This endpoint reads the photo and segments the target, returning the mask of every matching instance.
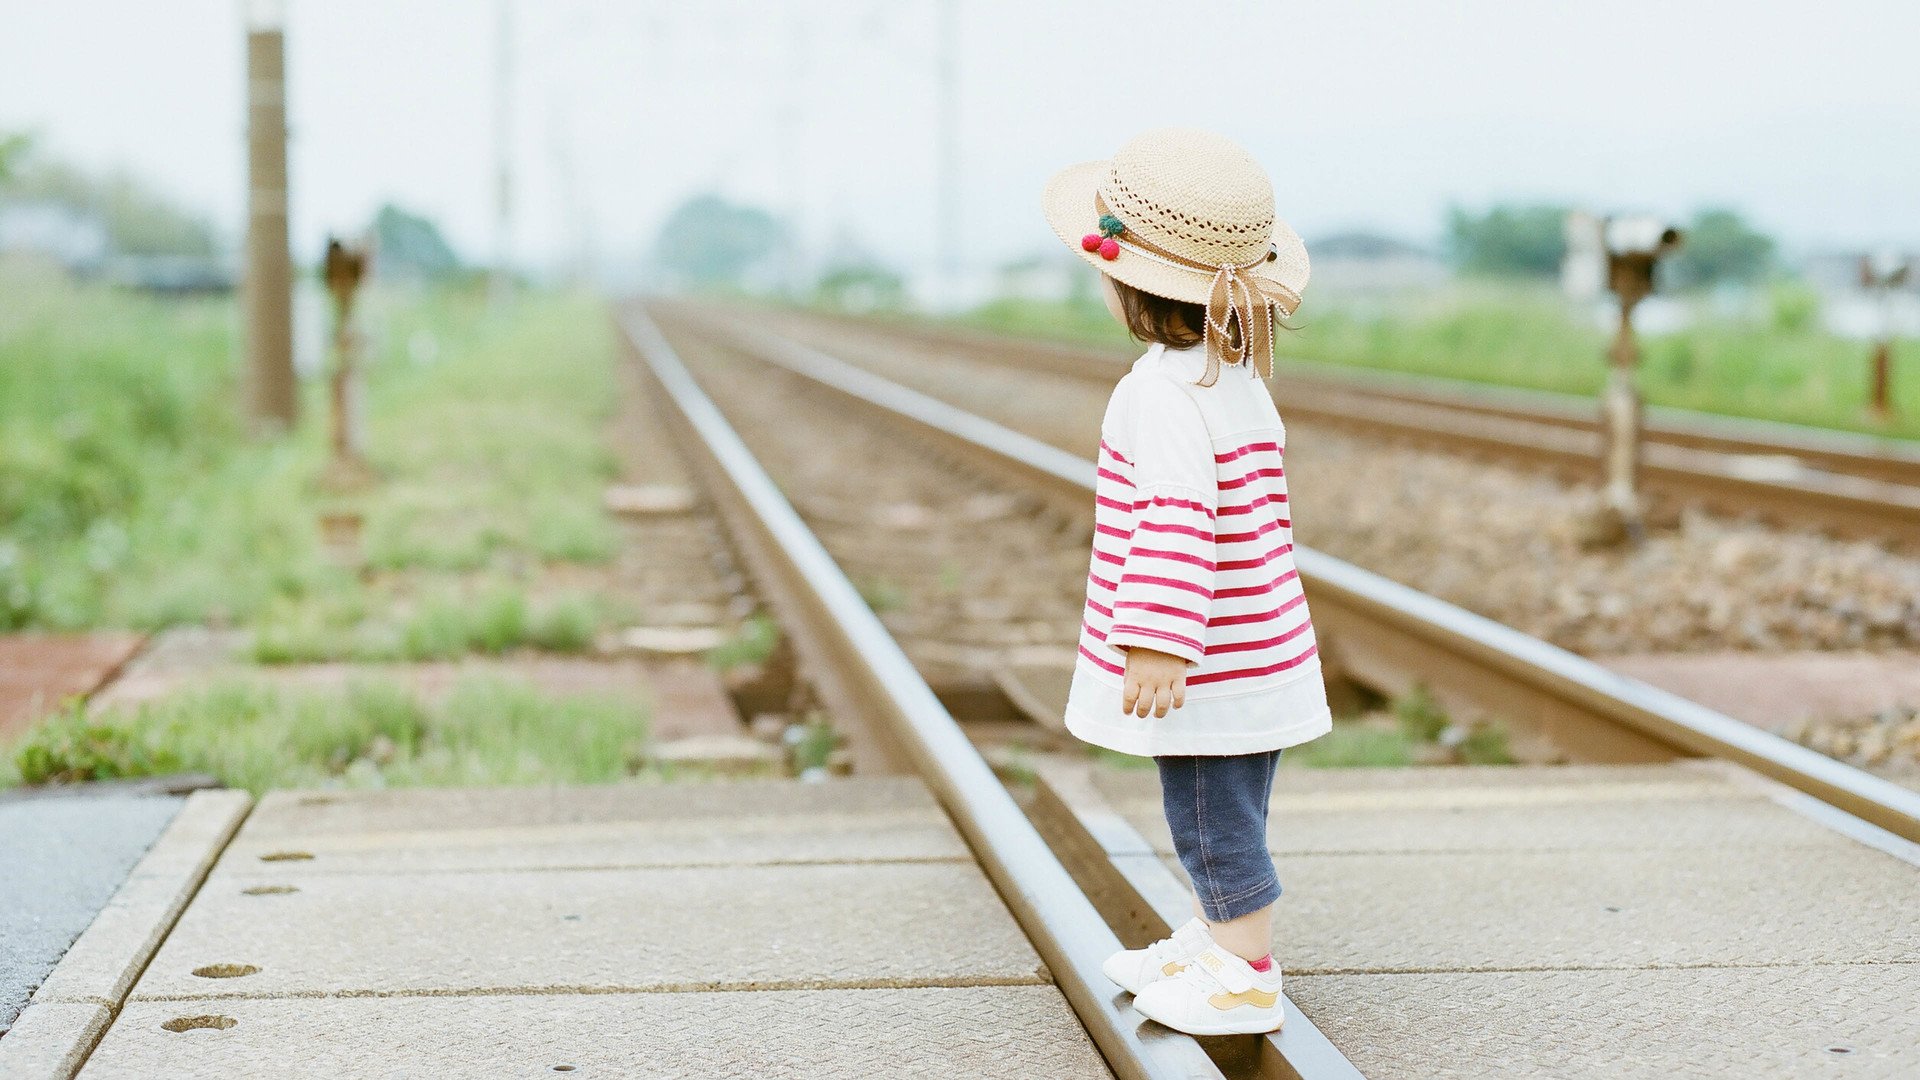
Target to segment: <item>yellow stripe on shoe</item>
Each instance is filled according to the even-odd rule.
[[[1251,989],[1246,991],[1234,993],[1228,992],[1216,993],[1208,998],[1208,1002],[1213,1008],[1223,1011],[1246,1005],[1251,1005],[1263,1009],[1272,1007],[1278,999],[1278,993]]]

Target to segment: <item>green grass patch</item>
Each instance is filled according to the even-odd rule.
[[[1608,334],[1592,320],[1590,308],[1570,305],[1548,286],[1469,281],[1428,294],[1365,303],[1312,295],[1280,342],[1281,354],[1314,363],[1375,369],[1594,396],[1605,380]],[[1644,335],[1639,383],[1651,405],[1920,439],[1920,340],[1896,344],[1894,386],[1897,419],[1885,428],[1867,419],[1869,345],[1827,333],[1819,327],[1817,296],[1804,287],[1785,282],[1771,288],[1747,314],[1726,314],[1705,298],[1688,298],[1696,313],[1694,325],[1677,333]],[[1128,338],[1095,298],[1066,303],[1013,300],[994,301],[954,320],[962,325],[1013,335],[1124,345]]]
[[[1419,744],[1402,731],[1354,721],[1337,722],[1327,735],[1286,751],[1282,759],[1286,765],[1313,768],[1403,767],[1417,764]]]
[[[629,776],[642,768],[647,717],[629,702],[589,695],[548,695],[514,679],[467,675],[441,700],[427,700],[391,680],[370,679],[333,691],[292,690],[241,679],[92,717],[77,708],[36,725],[17,742],[0,768],[0,784],[67,782],[192,771],[207,772],[228,785],[260,792],[277,787],[347,786],[364,787],[606,782]]]
[[[365,662],[448,660],[474,654],[498,655],[522,648],[562,654],[583,654],[594,649],[600,630],[616,620],[612,605],[597,595],[563,594],[539,601],[530,600],[519,586],[494,582],[473,593],[447,588],[410,604],[378,604],[370,611],[365,593],[349,593],[304,603],[282,605],[264,614],[255,627],[252,658],[262,664],[278,664],[345,660]]]
[[[777,620],[765,615],[754,615],[743,621],[728,641],[708,651],[704,659],[712,667],[723,672],[764,663],[772,657],[781,642],[781,632]]]
[[[542,568],[604,562],[616,547],[615,527],[599,505],[603,487],[618,469],[603,436],[616,402],[612,332],[594,297],[534,293],[496,314],[477,291],[375,291],[366,300],[369,454],[381,480],[364,495],[343,499],[322,494],[324,403],[319,385],[309,385],[302,429],[278,441],[254,441],[242,429],[232,300],[164,301],[2,269],[8,302],[0,313],[0,630],[207,623],[256,628],[263,660],[422,657],[534,647],[577,652],[593,642],[606,611],[580,599],[534,601]],[[344,506],[364,515],[363,566],[337,563],[321,544],[318,516]]]

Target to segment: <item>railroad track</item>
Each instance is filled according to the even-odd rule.
[[[1920,542],[1920,447],[1907,441],[1656,409],[1648,414],[1642,479],[1650,492],[1798,527],[1907,543]],[[1581,479],[1597,479],[1600,432],[1594,404],[1572,396],[1487,387],[1400,375],[1329,371],[1325,367],[1295,362],[1280,364],[1273,386],[1287,416],[1447,450],[1476,454]],[[962,330],[900,322],[877,323],[835,316],[783,316],[808,323],[830,338],[904,341],[973,360],[1111,383],[1129,366],[1132,356],[1094,348],[1018,340]]]
[[[1691,702],[1603,668],[1586,659],[1315,550],[1296,547],[1296,556],[1332,668],[1391,695],[1422,685],[1450,706],[1508,718],[1523,718],[1580,760],[1611,763],[1654,762],[1693,756],[1726,760],[1745,766],[1857,819],[1911,841],[1920,841],[1920,795]],[[931,441],[984,475],[998,474],[1069,511],[1091,501],[1094,463],[875,375],[816,349],[703,309],[683,308],[675,311],[677,323],[834,392],[851,408],[913,440]]]
[[[1117,1077],[1132,1079],[1221,1077],[1220,1068],[1195,1040],[1145,1022],[1102,975],[1099,965],[1122,944],[898,645],[644,311],[634,306],[621,313],[621,323],[653,383],[663,413],[762,593],[779,616],[813,689],[848,738],[860,771],[919,775],[944,807]],[[1337,1066],[1316,1076],[1358,1076],[1320,1038],[1318,1051]],[[1289,1021],[1294,1042],[1312,1042],[1318,1033],[1303,1016]]]

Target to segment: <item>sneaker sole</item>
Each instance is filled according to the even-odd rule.
[[[1194,1036],[1245,1035],[1269,1034],[1280,1030],[1285,1022],[1283,1013],[1270,1019],[1263,1018],[1257,1021],[1250,1020],[1237,1023],[1227,1022],[1211,1025],[1197,1025],[1189,1026],[1168,1021],[1139,1006],[1136,1000],[1136,1009],[1141,1015],[1175,1031]]]

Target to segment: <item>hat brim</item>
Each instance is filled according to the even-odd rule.
[[[1093,268],[1141,291],[1177,301],[1206,304],[1211,296],[1213,273],[1179,267],[1122,250],[1117,260],[1107,260],[1080,247],[1083,236],[1097,231],[1096,196],[1109,173],[1110,161],[1102,160],[1076,164],[1060,171],[1049,180],[1043,193],[1043,211],[1053,231],[1076,256]],[[1276,257],[1245,272],[1276,283],[1302,297],[1309,279],[1309,262],[1305,245],[1291,227],[1276,217],[1272,242]]]

